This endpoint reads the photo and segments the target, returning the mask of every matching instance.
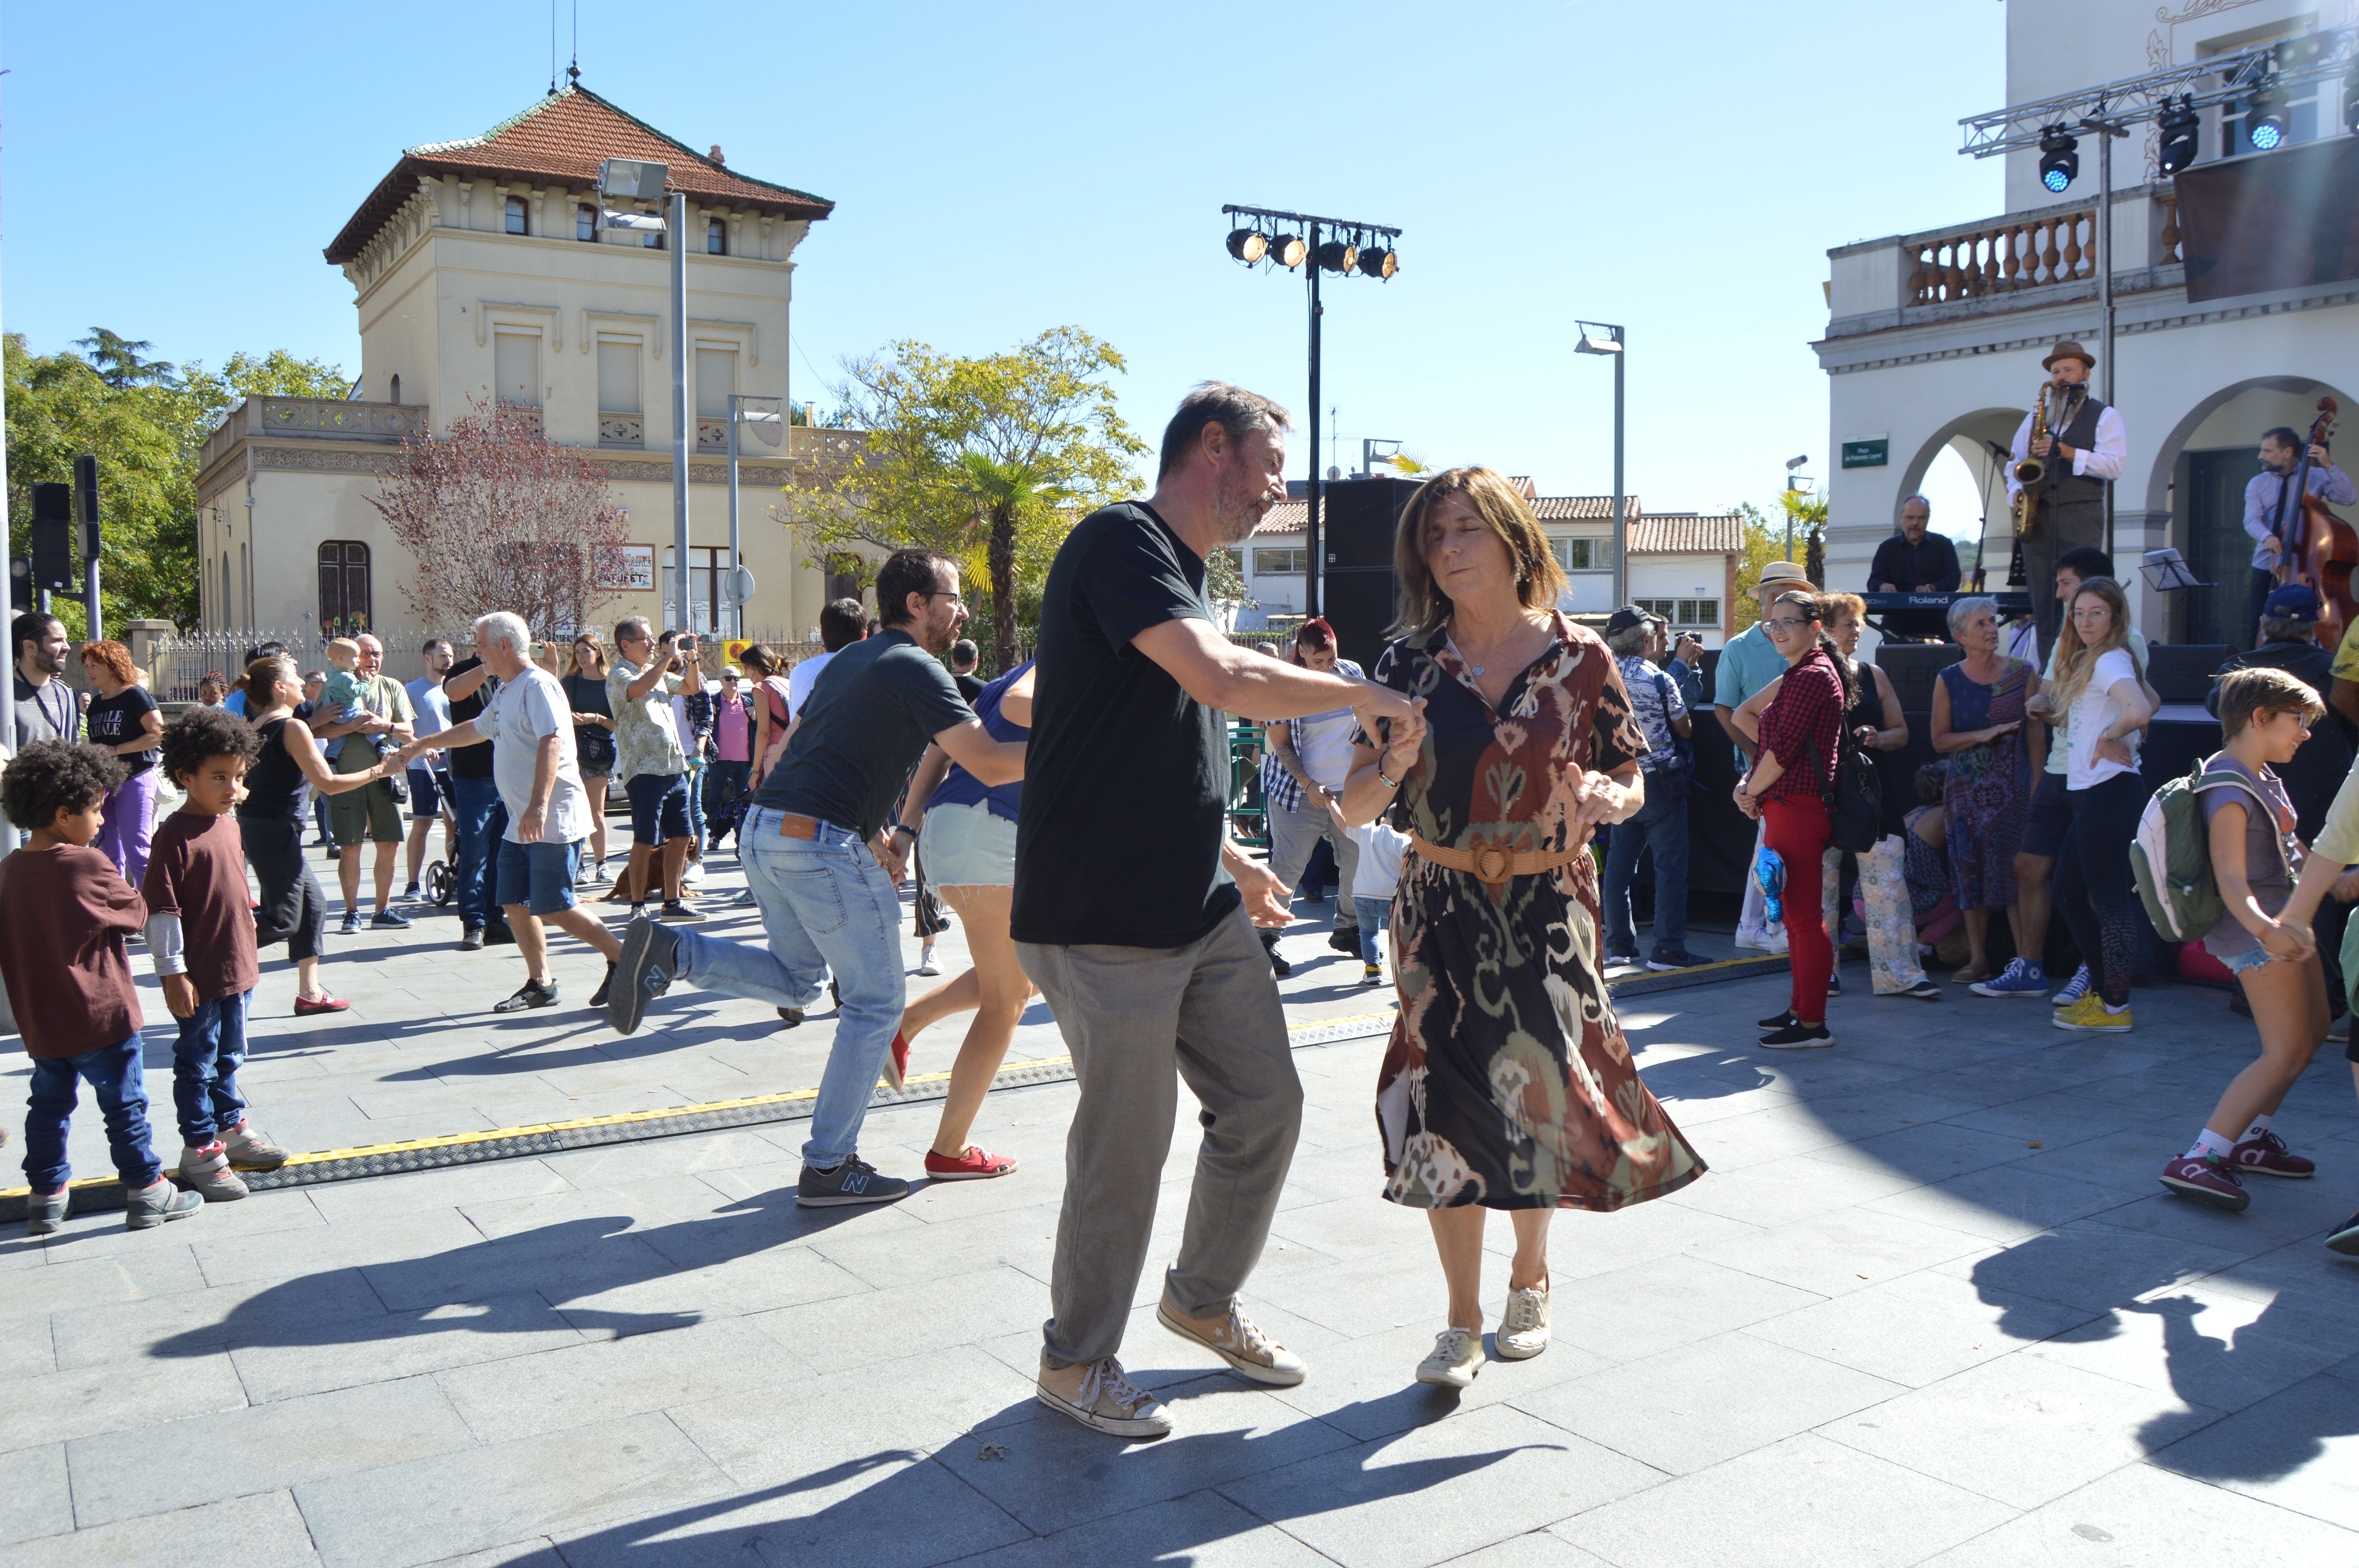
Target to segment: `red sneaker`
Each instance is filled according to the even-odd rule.
[[[294,1003],[294,1014],[299,1017],[327,1013],[340,1012],[348,1009],[351,1004],[347,1000],[327,997],[315,1000],[299,996]]]
[[[974,1180],[994,1178],[1015,1173],[1018,1164],[1011,1158],[995,1155],[970,1144],[958,1158],[946,1157],[929,1151],[923,1162],[928,1178],[936,1181]]]
[[[2282,1139],[2272,1130],[2266,1130],[2260,1137],[2237,1142],[2227,1155],[2227,1163],[2235,1171],[2290,1178],[2309,1178],[2315,1173],[2314,1161],[2292,1153]]]
[[[2164,1185],[2185,1197],[2238,1213],[2248,1206],[2250,1199],[2234,1173],[2219,1157],[2180,1157],[2168,1162],[2160,1178]]]
[[[888,1062],[886,1067],[886,1077],[889,1087],[896,1090],[903,1089],[910,1052],[910,1045],[905,1035],[897,1030],[891,1045]]]

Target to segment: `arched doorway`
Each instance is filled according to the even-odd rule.
[[[1903,469],[1887,529],[1897,529],[1899,501],[1925,488],[1929,472],[1945,450],[1957,454],[1971,477],[1973,503],[1979,509],[1969,528],[1960,529],[1957,519],[1944,514],[1954,503],[1954,491],[1938,500],[1932,526],[1957,538],[1960,562],[1967,586],[1974,584],[1979,563],[1984,586],[1992,591],[2005,587],[2012,553],[2012,524],[2006,496],[2006,451],[2026,411],[2019,409],[1986,408],[1962,415],[1928,436]]]
[[[2280,426],[2306,432],[2321,395],[2333,395],[2348,411],[2355,406],[2350,396],[2332,384],[2298,376],[2251,378],[2222,388],[2192,406],[2158,446],[2147,481],[2147,508],[2169,514],[2169,542],[2186,559],[2194,577],[2206,587],[2159,596],[2167,602],[2146,610],[2143,617],[2170,643],[2246,644],[2253,632],[2245,620],[2253,542],[2243,527],[2244,496],[2248,481],[2260,471],[2256,451],[2261,432]]]

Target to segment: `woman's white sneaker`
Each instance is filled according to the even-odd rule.
[[[1495,1337],[1497,1357],[1506,1360],[1521,1360],[1537,1356],[1547,1348],[1550,1339],[1549,1292],[1544,1288],[1528,1288],[1514,1292],[1508,1299]]]
[[[1485,1361],[1480,1331],[1452,1326],[1437,1335],[1435,1349],[1419,1363],[1415,1378],[1420,1383],[1462,1389],[1469,1387]]]
[[[1172,1428],[1163,1407],[1154,1398],[1130,1382],[1116,1357],[1107,1357],[1093,1363],[1053,1370],[1043,1365],[1036,1384],[1036,1397],[1042,1403],[1096,1431],[1124,1438],[1158,1438],[1168,1435]]]

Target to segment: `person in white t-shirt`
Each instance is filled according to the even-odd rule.
[[[2153,709],[2129,643],[2131,630],[2125,595],[2113,579],[2093,578],[2081,583],[2058,637],[2057,678],[2049,697],[2054,711],[2065,715],[2069,818],[2058,852],[2052,898],[2092,970],[2091,991],[2055,1013],[2058,1028],[2125,1033],[2133,1025],[2127,1003],[2138,924],[2128,849],[2149,792],[2137,770],[2137,740]]]
[[[1378,956],[1379,935],[1388,928],[1390,912],[1409,839],[1380,817],[1364,827],[1344,829],[1357,846],[1356,871],[1349,891],[1356,914],[1364,984],[1377,984],[1383,979]],[[1341,826],[1341,814],[1332,802],[1329,806]]]
[[[427,751],[494,741],[494,777],[509,822],[495,865],[495,902],[504,907],[528,974],[526,985],[492,1010],[501,1013],[552,1006],[560,998],[549,964],[544,921],[580,938],[604,956],[609,983],[621,946],[601,921],[575,906],[574,890],[590,831],[589,797],[579,769],[571,702],[556,678],[528,660],[531,634],[520,616],[497,611],[476,621],[473,630],[475,654],[501,682],[487,708],[475,718],[410,742],[400,756],[405,762]],[[603,1008],[607,986],[602,983],[589,1005]]]
[[[1327,807],[1341,794],[1353,768],[1353,741],[1358,722],[1350,708],[1266,725],[1263,774],[1266,822],[1270,842],[1268,867],[1282,883],[1315,903],[1321,896],[1319,888],[1295,889],[1322,837],[1332,848],[1338,873],[1338,895],[1330,946],[1342,953],[1357,954],[1362,945],[1352,897],[1358,849]],[[1297,628],[1290,662],[1313,670],[1362,677],[1364,673],[1355,663],[1340,658],[1335,633],[1324,618],[1312,618]],[[1269,928],[1259,934],[1280,975],[1291,968],[1276,953],[1277,931]]]

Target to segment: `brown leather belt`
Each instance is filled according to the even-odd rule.
[[[804,840],[816,840],[822,826],[820,819],[805,816],[781,814],[779,831],[781,837]]]
[[[1420,858],[1443,868],[1473,874],[1486,885],[1502,885],[1514,876],[1536,875],[1569,864],[1587,852],[1585,848],[1578,846],[1560,850],[1511,850],[1498,844],[1482,844],[1468,851],[1433,845],[1413,832],[1408,836],[1411,847]]]

